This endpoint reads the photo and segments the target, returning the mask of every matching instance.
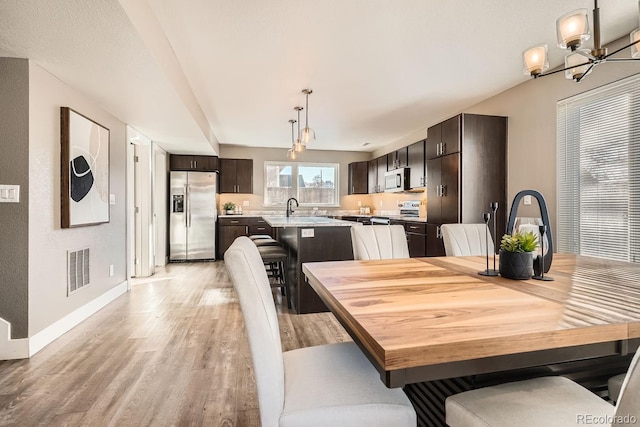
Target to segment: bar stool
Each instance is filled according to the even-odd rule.
[[[265,246],[282,246],[281,243],[274,239],[270,238],[268,239],[257,239],[252,242],[258,247]]]
[[[253,235],[249,236],[249,239],[253,241],[263,239],[272,239],[272,236],[264,234],[259,234],[257,235]]]
[[[286,297],[287,301],[287,306],[290,310],[292,307],[291,300],[287,283],[286,266],[288,254],[286,250],[280,246],[267,245],[265,246],[256,246],[259,252],[266,270],[269,278],[274,279],[272,283],[270,281],[271,287],[279,287],[282,295]]]

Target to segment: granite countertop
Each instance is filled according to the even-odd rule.
[[[289,217],[273,216],[263,216],[263,219],[272,227],[306,227],[311,226],[315,227],[320,226],[348,226],[361,225],[360,223],[349,221],[339,220],[331,218],[321,217],[312,217],[293,216]]]

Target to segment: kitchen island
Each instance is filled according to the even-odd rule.
[[[263,219],[272,227],[275,238],[283,244],[288,253],[287,277],[288,283],[288,295],[297,314],[313,313],[329,311],[326,306],[305,280],[305,276],[302,272],[302,263],[308,262],[353,260],[353,256],[350,231],[351,226],[362,226],[361,224],[352,222],[323,217],[298,217],[264,216]]]

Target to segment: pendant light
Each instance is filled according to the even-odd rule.
[[[291,119],[290,118],[289,123],[291,123],[291,132],[292,136],[291,138],[292,142],[292,146],[287,152],[287,158],[291,160],[295,160],[296,159],[296,155],[294,137],[294,125],[296,122],[296,120]]]
[[[594,0],[594,8],[592,12],[593,20],[593,49],[580,48],[582,44],[591,38],[592,34],[589,24],[588,9],[579,9],[568,13],[560,17],[556,22],[557,44],[561,49],[566,49],[570,51],[565,58],[564,68],[545,73],[548,68],[547,45],[538,45],[524,52],[523,57],[525,75],[529,75],[534,78],[541,77],[565,71],[565,77],[578,83],[592,71],[595,66],[612,62],[627,62],[640,60],[640,28],[630,34],[630,43],[610,53],[601,44],[600,11],[598,4],[598,0]],[[631,47],[631,58],[615,58],[611,56]]]
[[[307,144],[316,140],[315,131],[309,127],[308,120],[308,99],[309,95],[314,92],[310,89],[305,89],[301,91],[306,97],[306,104],[305,109],[306,107],[305,118],[305,126],[302,131],[300,138],[303,144]]]
[[[304,109],[303,108],[298,106],[293,109],[297,111],[298,121],[297,119],[298,127],[298,136],[293,146],[295,151],[299,153],[300,152],[302,152],[306,150],[306,144],[301,141],[300,134],[300,111]]]

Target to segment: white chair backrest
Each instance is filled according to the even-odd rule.
[[[615,416],[613,420],[612,427],[633,425],[640,420],[640,361],[640,351],[636,351],[626,375],[620,392],[620,396],[617,402]]]
[[[359,260],[372,260],[402,258],[409,258],[409,254],[404,227],[400,225],[374,225],[370,226],[351,226],[351,236],[354,255],[354,259]]]
[[[488,231],[486,224],[442,224],[441,229],[445,250],[447,256],[478,256],[487,254],[487,232],[489,237],[488,242],[488,254],[494,253],[494,244],[491,235]]]
[[[266,427],[274,427],[279,425],[279,419],[284,406],[284,367],[278,321],[272,293],[266,271],[258,250],[254,243],[247,237],[242,236],[236,239],[224,255],[225,264],[238,296],[245,323],[252,355],[258,394],[260,414],[262,425]]]

